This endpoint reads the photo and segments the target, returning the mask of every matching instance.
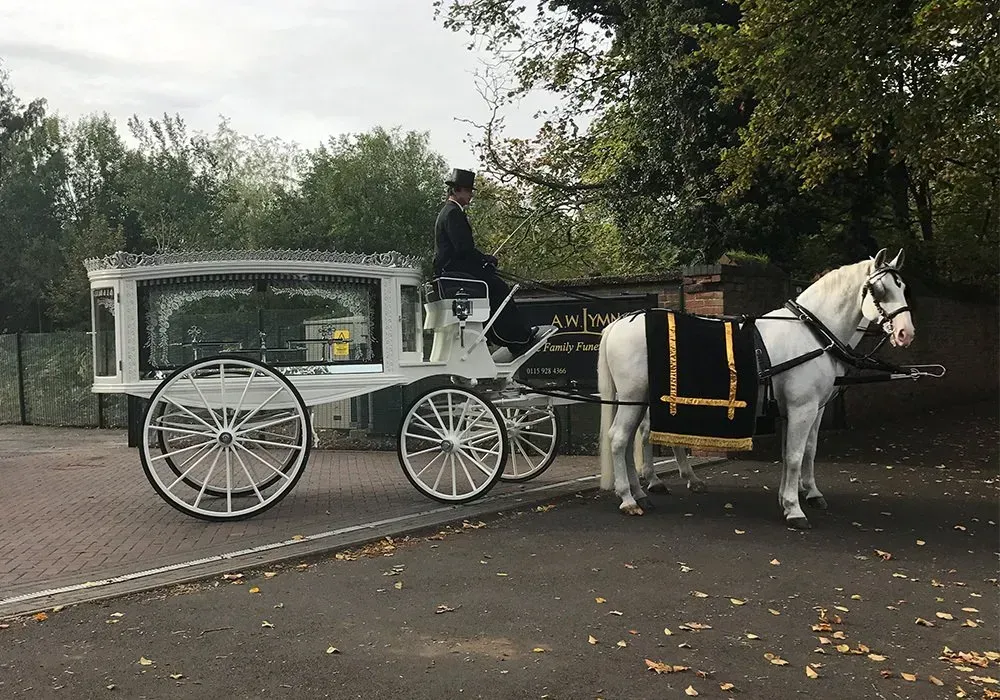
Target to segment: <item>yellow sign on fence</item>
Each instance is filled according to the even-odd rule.
[[[349,344],[350,338],[350,329],[340,329],[333,332],[333,348],[335,357],[348,357],[350,353],[350,348]]]

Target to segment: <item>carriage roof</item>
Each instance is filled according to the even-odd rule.
[[[260,249],[256,250],[227,250],[173,251],[153,253],[134,253],[119,251],[100,258],[91,258],[84,261],[90,279],[127,278],[159,278],[202,272],[223,271],[227,272],[240,271],[268,272],[274,270],[285,272],[336,274],[371,277],[419,276],[421,267],[419,258],[394,251],[374,253],[279,249]]]

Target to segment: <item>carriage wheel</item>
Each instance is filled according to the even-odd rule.
[[[503,474],[509,448],[504,419],[490,402],[470,390],[457,387],[431,389],[417,398],[405,413],[398,439],[398,456],[405,475],[415,488],[434,500],[447,503],[468,503],[486,494]]]
[[[560,436],[558,421],[553,408],[528,407],[524,408],[502,408],[508,434],[510,455],[501,479],[507,482],[524,482],[534,478],[543,473],[553,462],[557,455]]]
[[[154,425],[186,429],[198,428],[203,422],[212,423],[210,415],[204,408],[192,407],[183,411],[166,402],[161,402],[158,407],[159,414]],[[171,455],[180,448],[186,447],[198,439],[187,435],[160,430],[156,430],[160,453],[165,454],[164,461],[167,466],[190,487],[200,490],[203,484],[190,475],[185,475],[183,468],[172,459]],[[205,497],[225,498],[230,491],[235,496],[249,495],[254,490],[254,485],[234,486],[229,492],[206,485]],[[261,411],[254,419],[254,423],[261,423],[283,415],[278,411]],[[286,473],[292,468],[298,452],[287,449],[287,455],[280,471]],[[252,436],[266,439],[287,438],[286,434],[263,430],[255,432]],[[283,477],[277,472],[257,485],[257,489],[267,489]]]
[[[213,357],[198,360],[178,369],[159,385],[149,400],[143,422],[143,439],[140,456],[145,474],[158,494],[174,507],[190,515],[207,520],[237,520],[256,515],[275,505],[289,492],[304,472],[311,446],[311,424],[302,398],[288,379],[259,361],[232,357]]]

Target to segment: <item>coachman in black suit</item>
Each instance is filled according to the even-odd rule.
[[[510,293],[510,287],[497,273],[497,258],[482,252],[476,248],[470,223],[465,211],[473,196],[475,174],[471,171],[454,169],[446,182],[448,186],[448,198],[438,215],[435,224],[435,245],[434,272],[438,277],[456,273],[460,276],[469,276],[487,283],[491,308],[494,312]],[[533,343],[539,328],[526,326],[512,298],[500,313],[489,333],[491,342],[507,347],[514,357],[521,356]]]

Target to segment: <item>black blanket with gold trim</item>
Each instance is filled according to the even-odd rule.
[[[744,323],[705,318],[658,308],[645,313],[648,357],[651,442],[658,444],[736,450],[752,450],[758,397],[758,381],[752,320]]]

